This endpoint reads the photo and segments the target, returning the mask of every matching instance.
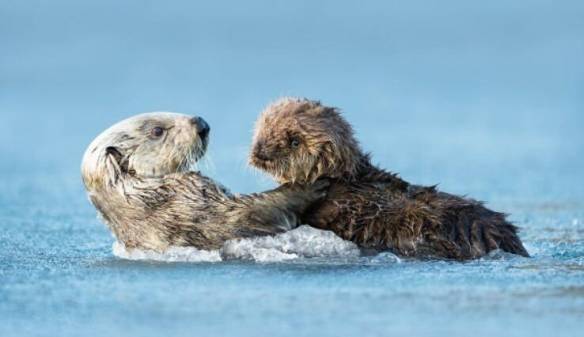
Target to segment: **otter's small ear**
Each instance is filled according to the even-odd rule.
[[[129,165],[128,157],[123,154],[117,147],[110,146],[105,149],[106,155],[107,156],[111,156],[113,160],[115,165],[119,171],[125,173],[129,173],[132,175],[136,174],[134,170],[129,169],[128,165]]]
[[[106,179],[105,183],[114,186],[119,180],[119,176],[124,172],[120,164],[123,157],[122,153],[115,147],[110,146],[105,149],[105,153],[104,168],[107,172],[106,175]]]
[[[116,161],[116,162],[120,163],[123,157],[123,156],[119,150],[115,147],[111,146],[108,146],[105,150],[106,154],[108,155],[112,155]]]

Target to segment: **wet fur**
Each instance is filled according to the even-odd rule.
[[[230,194],[224,187],[197,172],[190,172],[189,167],[205,153],[207,139],[198,139],[196,127],[189,124],[189,116],[176,114],[155,113],[137,116],[121,122],[101,134],[88,148],[82,164],[82,176],[90,199],[117,239],[127,247],[162,251],[171,246],[193,246],[200,249],[219,249],[226,240],[248,237],[278,234],[299,225],[298,214],[304,212],[309,205],[323,196],[322,190],[327,184],[304,187],[296,185],[288,185],[263,193],[239,196]],[[163,126],[169,130],[162,138],[154,140],[149,138],[150,127]]]
[[[300,182],[314,182],[323,177],[333,178],[326,200],[316,204],[305,213],[302,220],[314,227],[332,231],[344,239],[353,241],[363,248],[377,250],[388,250],[403,256],[422,258],[441,258],[463,260],[477,258],[497,249],[525,256],[529,256],[517,234],[517,228],[507,221],[504,214],[490,210],[478,201],[438,191],[435,187],[412,185],[394,174],[372,165],[369,156],[363,152],[355,138],[351,127],[335,108],[324,106],[318,102],[305,99],[284,98],[267,107],[258,119],[250,159],[252,165],[269,173],[281,183]]]

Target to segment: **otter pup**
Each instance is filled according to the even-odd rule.
[[[442,258],[460,260],[478,258],[496,249],[525,256],[529,256],[517,234],[517,228],[507,221],[504,214],[490,210],[477,201],[438,191],[433,185],[428,187],[410,184],[394,174],[372,165],[368,154],[362,151],[350,125],[340,114],[336,108],[324,106],[318,101],[294,98],[283,98],[268,106],[261,114],[257,122],[249,161],[251,165],[268,173],[281,183],[311,183],[322,177],[331,178],[331,184],[326,199],[308,209],[303,218],[303,222],[320,229],[331,230],[341,237],[354,242],[363,248],[377,250],[389,250],[401,256],[423,258]]]
[[[202,118],[173,113],[147,113],[124,120],[107,129],[91,143],[85,153],[81,168],[83,181],[91,202],[118,240],[127,247],[162,251],[171,246],[192,246],[205,250],[221,248],[224,242],[231,239],[280,233],[295,227],[298,223],[298,214],[302,212],[312,203],[323,197],[327,182],[321,182],[314,186],[303,186],[292,184],[264,193],[238,196],[232,195],[219,184],[197,172],[188,171],[191,165],[203,156],[207,148],[210,127]]]

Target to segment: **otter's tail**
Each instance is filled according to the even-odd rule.
[[[530,256],[523,244],[519,238],[518,234],[518,228],[512,224],[505,220],[503,220],[503,223],[498,226],[499,231],[501,235],[499,241],[499,248],[504,251],[526,257]]]
[[[487,252],[497,249],[500,249],[506,252],[519,255],[526,257],[530,257],[527,251],[524,247],[518,235],[518,228],[508,221],[505,214],[493,211],[485,208],[481,206],[483,215],[478,221],[483,223],[482,236]]]
[[[456,225],[452,239],[460,247],[462,258],[463,259],[480,257],[494,250],[500,249],[506,252],[523,256],[530,257],[517,234],[518,228],[506,220],[505,214],[492,211],[477,203],[457,213]]]

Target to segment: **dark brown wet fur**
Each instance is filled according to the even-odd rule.
[[[490,210],[478,201],[442,192],[435,188],[410,184],[394,174],[372,165],[369,156],[362,152],[350,126],[335,108],[327,107],[316,101],[286,98],[271,105],[263,113],[258,121],[250,160],[251,164],[271,174],[281,183],[294,182],[313,182],[322,177],[332,178],[332,183],[325,201],[316,204],[305,213],[302,220],[312,226],[334,232],[341,237],[354,242],[364,249],[388,250],[402,256],[421,258],[440,258],[462,260],[478,258],[496,249],[524,256],[529,256],[517,234],[517,228],[506,220],[505,214]]]

